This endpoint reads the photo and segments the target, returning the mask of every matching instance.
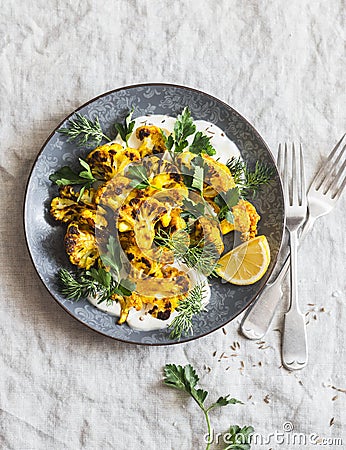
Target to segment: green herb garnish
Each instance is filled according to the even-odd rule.
[[[132,116],[134,111],[134,107],[132,109],[125,119],[123,124],[119,123],[117,123],[114,125],[122,140],[128,145],[128,140],[132,133],[134,128],[135,122],[136,121],[132,121]]]
[[[189,108],[185,107],[180,115],[178,115],[174,127],[173,135],[169,136],[166,141],[166,148],[170,151],[174,148],[174,153],[181,153],[188,145],[187,137],[194,134],[196,130],[196,127],[193,122]]]
[[[241,428],[237,425],[232,425],[227,433],[225,434],[224,439],[228,444],[223,450],[250,450],[251,446],[251,442],[252,436],[254,432],[254,428],[251,426],[245,426]]]
[[[210,139],[212,138],[207,136],[202,133],[203,132],[198,131],[195,135],[192,143],[189,148],[189,151],[195,154],[198,154],[205,153],[211,156],[217,154],[215,149],[210,143]]]
[[[190,245],[188,237],[189,229],[185,229],[179,230],[171,234],[160,228],[155,235],[155,242],[159,245],[165,246],[173,252],[176,259],[184,264],[188,267],[196,270],[207,276],[217,276],[215,271],[219,257],[219,253],[215,243],[206,241],[202,238],[195,244],[191,246]]]
[[[273,169],[266,166],[267,165],[262,164],[257,161],[255,167],[254,171],[249,170],[247,164],[239,158],[232,157],[226,164],[231,173],[235,182],[239,189],[240,193],[244,198],[249,197],[255,196],[261,187],[269,183],[272,177],[273,173]]]
[[[67,127],[58,129],[58,132],[68,137],[67,141],[77,141],[77,144],[81,146],[90,146],[94,145],[97,146],[104,139],[108,141],[112,141],[109,137],[103,133],[98,117],[96,117],[94,121],[91,120],[86,117],[76,113],[75,119],[70,119],[67,124]]]
[[[205,450],[210,450],[211,443],[212,431],[209,413],[213,409],[217,407],[222,407],[231,404],[243,404],[242,402],[234,398],[232,398],[228,395],[224,397],[219,397],[217,401],[213,403],[208,407],[205,405],[205,401],[208,395],[208,392],[197,387],[199,380],[199,378],[194,369],[190,364],[183,366],[172,364],[167,364],[164,368],[164,383],[168,386],[185,392],[193,398],[203,413],[206,421],[209,439]],[[226,448],[232,448],[231,446]]]
[[[139,165],[138,164],[134,165],[131,165],[128,169],[126,175],[131,181],[130,184],[133,187],[139,189],[145,189],[149,187],[150,187],[157,190],[161,190],[161,189],[155,186],[150,183],[148,174],[146,169],[143,165]]]
[[[184,300],[180,301],[178,306],[175,310],[179,313],[173,320],[169,326],[172,330],[170,334],[170,339],[180,339],[183,334],[186,335],[193,334],[193,328],[192,319],[194,315],[200,313],[204,309],[202,303],[203,295],[204,293],[205,283],[201,283],[194,286],[189,292],[187,296]]]
[[[191,187],[196,189],[201,193],[203,193],[204,175],[204,167],[202,166],[195,166]]]
[[[91,269],[75,275],[65,269],[60,269],[58,275],[61,288],[61,292],[66,298],[77,301],[79,299],[88,297],[90,295],[98,298],[98,304],[99,304],[105,301],[112,302],[112,295],[117,294],[123,296],[130,296],[136,285],[129,280],[123,279],[118,282],[108,271],[101,267],[98,268],[91,268]]]
[[[85,189],[89,189],[92,185],[97,179],[93,175],[90,168],[89,164],[85,161],[79,157],[79,161],[81,165],[85,170],[80,171],[79,173],[75,173],[69,166],[65,166],[60,169],[49,176],[50,181],[51,181],[59,186],[74,185],[80,185],[82,186],[78,196],[77,203],[83,195]]]
[[[234,217],[232,211],[232,207],[236,205],[239,201],[240,197],[238,188],[233,188],[228,191],[224,193],[220,193],[215,197],[214,201],[220,208],[218,215],[219,220],[227,219],[226,220],[231,223],[234,223]]]

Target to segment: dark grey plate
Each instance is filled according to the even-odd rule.
[[[155,114],[165,114],[176,116],[185,106],[189,107],[194,118],[207,120],[219,126],[238,147],[243,157],[251,167],[258,161],[265,163],[274,169],[273,180],[253,202],[262,218],[259,224],[259,233],[267,236],[271,251],[271,264],[265,276],[258,282],[253,285],[241,287],[218,281],[212,281],[212,294],[208,310],[195,317],[194,324],[194,335],[184,338],[179,342],[185,342],[205,335],[225,325],[248,307],[264,286],[275,265],[282,240],[284,225],[284,212],[283,195],[280,181],[271,152],[257,131],[236,111],[221,101],[207,94],[190,88],[166,84],[147,84],[121,88],[104,94],[88,102],[76,111],[93,119],[97,115],[103,128],[111,137],[113,124],[123,119],[131,108],[135,107],[136,115]],[[24,212],[24,220],[27,243],[33,263],[42,281],[55,300],[76,319],[98,332],[115,339],[127,342],[153,345],[177,343],[169,338],[169,332],[165,330],[142,332],[132,330],[126,325],[116,325],[115,318],[98,310],[85,299],[75,302],[67,300],[60,294],[56,284],[56,275],[60,267],[70,267],[63,246],[64,227],[53,223],[48,212],[50,200],[57,192],[49,180],[49,175],[63,165],[74,164],[88,152],[66,142],[66,138],[54,131],[42,148],[33,166],[27,187]],[[73,113],[56,128],[63,126]]]

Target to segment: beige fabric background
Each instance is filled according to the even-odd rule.
[[[231,423],[251,424],[264,436],[282,430],[283,424],[290,420],[296,432],[343,439],[345,449],[346,397],[345,362],[345,195],[331,215],[319,220],[304,244],[300,256],[299,288],[302,309],[309,314],[308,334],[310,353],[309,367],[298,373],[289,373],[280,367],[280,313],[263,344],[248,341],[239,335],[237,321],[201,340],[171,347],[149,348],[118,343],[90,331],[65,313],[50,297],[36,275],[25,246],[22,222],[22,207],[26,180],[35,157],[49,133],[71,111],[94,96],[120,86],[145,82],[171,82],[201,89],[230,104],[252,122],[275,153],[279,141],[296,139],[304,144],[309,182],[324,157],[345,131],[345,1],[219,0],[181,1],[112,0],[1,1],[0,30],[0,186],[2,209],[0,228],[1,251],[0,278],[0,448],[20,450],[43,449],[125,449],[186,450],[203,448],[204,419],[191,399],[162,385],[162,368],[167,363],[194,364],[201,377],[201,385],[209,391],[211,399],[230,393],[246,403],[211,412],[215,431],[225,431]],[[291,449],[305,448],[288,442],[287,436],[284,444],[272,442],[256,448]],[[235,353],[230,346],[239,341],[240,349]],[[336,444],[325,448],[342,448]]]

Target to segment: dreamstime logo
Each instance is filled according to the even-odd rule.
[[[210,437],[208,433],[204,437],[205,443],[214,443],[218,444],[222,442],[226,444],[235,444],[242,445],[251,443],[256,449],[262,446],[275,445],[297,446],[297,448],[307,447],[312,445],[317,446],[325,446],[329,448],[333,445],[333,448],[343,446],[343,442],[342,438],[336,437],[323,437],[316,433],[307,434],[294,432],[294,427],[291,421],[286,421],[282,427],[282,431],[277,430],[274,432],[266,434],[266,435],[254,432],[246,436],[239,434],[235,436],[228,433],[224,434],[220,433],[213,433]]]

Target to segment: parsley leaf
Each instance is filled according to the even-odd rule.
[[[117,122],[114,126],[116,130],[119,134],[122,140],[128,144],[128,140],[132,133],[134,128],[135,122],[136,121],[132,121],[132,116],[134,111],[134,107],[132,109],[125,119],[125,120],[123,124]]]
[[[220,207],[220,212],[219,210],[218,216],[220,220],[226,219],[229,223],[234,223],[234,218],[231,210],[233,206],[234,206],[238,203],[240,198],[239,191],[237,188],[233,188],[224,193],[220,193],[216,196],[214,200],[216,204]]]
[[[237,425],[232,425],[229,430],[229,432],[224,435],[224,441],[228,443],[227,447],[224,448],[224,450],[250,450],[251,446],[251,442],[252,436],[254,432],[254,428],[251,426],[245,426],[241,428]]]
[[[174,153],[181,153],[188,145],[187,137],[188,137],[194,134],[196,130],[196,127],[193,121],[189,108],[185,107],[180,115],[178,115],[175,123],[173,132],[173,136],[171,135],[167,138],[166,145],[168,150],[171,151],[174,145]]]
[[[194,170],[193,178],[191,187],[196,189],[200,192],[202,193],[203,192],[204,176],[204,167],[202,166],[196,166]]]
[[[161,189],[153,185],[151,185],[149,180],[147,171],[145,167],[142,165],[137,164],[129,166],[129,167],[127,171],[126,176],[131,180],[130,185],[135,188],[140,189],[145,189],[149,187],[150,187],[157,190],[161,190]]]
[[[192,143],[189,148],[189,151],[195,154],[207,153],[207,154],[211,156],[217,154],[215,149],[210,143],[210,139],[212,138],[207,136],[202,133],[203,132],[198,131],[195,135]]]
[[[77,201],[78,202],[82,196],[85,189],[89,189],[92,185],[97,179],[93,175],[90,168],[89,164],[85,161],[79,157],[79,161],[81,165],[85,169],[77,174],[68,166],[64,166],[49,176],[50,181],[51,181],[60,187],[60,186],[73,185],[82,185]]]

